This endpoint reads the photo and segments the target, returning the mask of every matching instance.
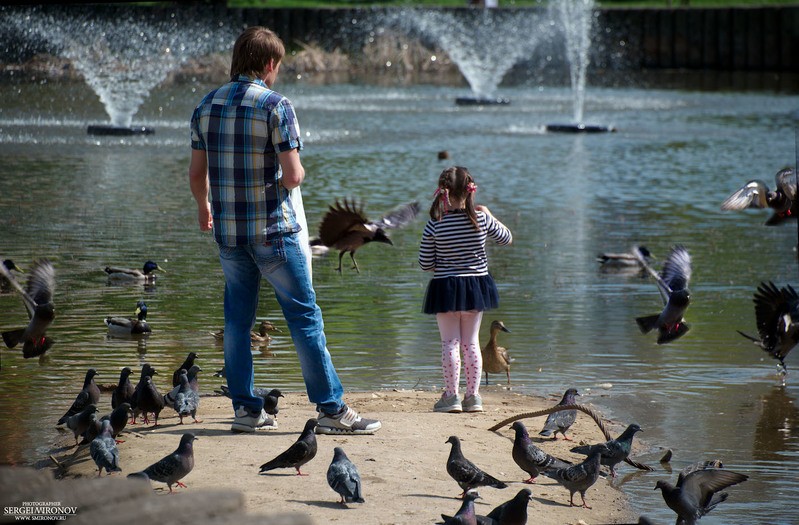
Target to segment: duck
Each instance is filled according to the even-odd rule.
[[[619,270],[630,268],[637,270],[643,268],[639,260],[642,258],[649,263],[655,258],[646,246],[641,245],[637,245],[632,247],[629,252],[616,253],[610,252],[601,253],[597,255],[596,259],[600,264],[600,269],[604,271]],[[636,251],[641,257],[637,257]]]
[[[107,266],[104,270],[110,281],[127,282],[155,283],[156,275],[151,272],[158,271],[166,273],[166,271],[153,261],[149,260],[144,263],[142,270]]]
[[[113,335],[141,335],[151,333],[151,329],[146,320],[148,308],[144,301],[138,301],[136,307],[135,313],[136,317],[131,318],[123,317],[114,317],[110,316],[105,318],[105,323],[108,327],[108,331]]]
[[[488,374],[505,372],[507,376],[507,384],[510,385],[510,364],[513,360],[509,355],[506,348],[497,345],[496,338],[500,331],[511,333],[501,320],[493,320],[490,326],[490,335],[489,340],[485,346],[481,349],[483,362],[483,369],[486,375],[486,385],[488,385]]]
[[[0,272],[0,293],[9,293],[13,290],[11,282],[9,278],[5,277],[4,272]],[[2,263],[5,268],[8,272],[8,274],[14,276],[10,272],[14,271],[15,272],[22,273],[25,271],[17,265],[16,265],[14,261],[10,259],[5,259]]]
[[[775,176],[776,189],[770,189],[764,181],[758,179],[750,180],[726,199],[721,205],[721,210],[728,211],[740,211],[748,208],[771,209],[773,214],[764,224],[768,226],[778,225],[791,218],[796,218],[799,213],[799,201],[796,197],[797,191],[796,178],[792,168],[787,167],[778,171]]]
[[[252,346],[268,345],[272,339],[268,332],[283,332],[271,322],[263,319],[259,325],[258,332],[252,331],[250,332]],[[213,332],[208,332],[218,341],[223,343],[224,337],[224,329]]]

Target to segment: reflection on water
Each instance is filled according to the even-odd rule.
[[[310,224],[315,225],[334,198],[359,197],[372,216],[410,199],[428,203],[443,164],[435,153],[448,149],[452,163],[467,166],[477,179],[480,199],[514,231],[514,246],[489,253],[491,268],[500,288],[501,308],[486,315],[481,340],[486,341],[491,319],[501,319],[514,330],[501,340],[516,359],[511,373],[516,390],[559,397],[567,385],[576,387],[606,415],[644,427],[642,461],[657,466],[664,447],[674,450],[673,470],[700,460],[719,458],[731,469],[749,473],[751,480],[730,490],[730,498],[702,523],[775,523],[774,516],[790,516],[799,498],[797,416],[796,354],[787,359],[791,373],[783,387],[773,361],[734,330],[755,330],[752,294],[761,280],[796,284],[796,226],[763,228],[764,212],[722,213],[719,202],[748,178],[769,179],[795,158],[792,113],[799,105],[799,97],[758,93],[591,89],[585,104],[592,117],[620,131],[600,136],[565,136],[544,134],[543,125],[570,109],[569,90],[508,88],[500,94],[513,102],[505,107],[461,108],[453,105],[459,89],[428,86],[399,87],[282,85],[298,107],[306,142],[304,198]],[[195,208],[187,185],[188,117],[205,86],[178,86],[155,91],[137,114],[157,134],[124,139],[86,136],[85,124],[104,111],[79,85],[0,84],[0,254],[24,265],[41,256],[51,257],[57,272],[56,319],[49,333],[57,342],[43,362],[25,361],[15,352],[2,348],[0,462],[34,462],[58,436],[53,424],[78,392],[87,367],[96,367],[101,383],[115,383],[123,365],[138,370],[145,361],[168,373],[192,350],[201,354],[201,388],[210,392],[220,381],[210,375],[222,365],[222,348],[210,333],[222,327],[222,277],[212,239],[196,230]],[[335,271],[336,256],[315,260],[314,279],[335,364],[347,389],[441,386],[435,319],[419,313],[428,276],[416,268],[417,247],[424,219],[391,235],[395,246],[365,246],[358,254],[361,273]],[[691,332],[672,345],[660,346],[639,333],[633,318],[660,307],[654,283],[640,275],[601,272],[595,254],[644,244],[661,259],[675,242],[686,245],[693,258]],[[303,390],[296,358],[274,298],[265,286],[258,314],[283,328],[267,348],[253,348],[259,384],[289,390]],[[664,469],[642,474],[621,466],[619,482],[641,512],[664,524],[675,519],[653,488],[657,480],[676,477]],[[152,336],[141,339],[108,338],[102,318],[130,311],[140,298],[147,303]],[[137,267],[150,258],[166,269],[153,287],[109,285],[102,269],[108,265]],[[0,330],[18,326],[27,319],[20,299],[13,295],[0,295]]]

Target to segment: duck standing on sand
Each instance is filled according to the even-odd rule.
[[[510,365],[513,360],[508,353],[507,349],[498,345],[496,339],[499,332],[501,331],[509,333],[512,332],[499,320],[493,320],[490,326],[490,335],[489,340],[486,345],[482,348],[483,370],[486,376],[486,385],[488,385],[488,373],[498,373],[505,372],[507,377],[507,384],[510,385]]]

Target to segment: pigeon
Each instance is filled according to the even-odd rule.
[[[91,441],[89,449],[91,458],[93,459],[98,468],[98,477],[102,475],[103,468],[109,474],[115,471],[121,471],[119,464],[119,452],[111,431],[111,422],[105,419],[102,423],[100,434]]]
[[[599,253],[595,259],[599,262],[601,271],[619,271],[632,268],[636,271],[643,269],[638,257],[636,251],[649,263],[654,258],[649,250],[645,246],[639,245],[633,247],[629,252],[617,253]]]
[[[465,492],[461,506],[454,516],[441,515],[443,520],[444,525],[478,525],[486,523],[495,523],[493,519],[487,522],[488,518],[476,515],[474,503],[475,499],[480,498],[478,492],[474,490],[469,490]]]
[[[148,309],[145,301],[138,301],[136,306],[135,317],[130,318],[126,317],[106,317],[104,321],[108,328],[109,334],[117,336],[137,336],[150,334],[152,331],[146,320]]]
[[[131,368],[125,367],[121,370],[118,385],[113,391],[111,398],[111,404],[112,408],[116,408],[124,403],[130,403],[135,389],[130,381],[129,377],[132,372]]]
[[[315,434],[315,429],[317,425],[317,418],[308,419],[302,432],[297,440],[287,449],[271,460],[261,465],[259,473],[263,473],[278,468],[295,468],[298,476],[302,476],[301,467],[310,461],[316,456],[317,450],[317,442]]]
[[[278,404],[278,399],[281,397],[285,397],[279,389],[267,389],[259,387],[254,387],[253,390],[254,395],[261,397],[264,401],[263,409],[264,409],[268,415],[277,416],[279,411]],[[219,390],[214,391],[229,398],[231,397],[229,389],[226,385],[221,385]]]
[[[636,432],[642,431],[640,426],[636,424],[630,424],[618,438],[610,440],[602,444],[586,445],[572,448],[571,452],[581,454],[590,455],[595,451],[601,453],[601,464],[609,467],[610,471],[611,477],[615,477],[615,466],[626,459],[629,455],[631,450],[633,438]]]
[[[319,238],[324,246],[339,250],[339,265],[336,271],[341,272],[342,259],[345,253],[349,253],[353,263],[353,267],[359,274],[359,269],[354,257],[355,252],[366,243],[373,242],[379,242],[394,245],[386,234],[387,229],[402,227],[412,221],[419,212],[419,202],[412,202],[399,206],[376,222],[369,221],[365,215],[360,204],[354,201],[351,202],[345,199],[342,205],[337,199],[334,205],[330,205],[319,227]]]
[[[508,353],[506,348],[497,345],[496,338],[499,331],[510,332],[501,320],[493,320],[490,326],[490,335],[489,340],[485,346],[481,349],[483,364],[483,370],[486,376],[486,385],[488,385],[488,374],[505,372],[507,376],[507,384],[510,385],[510,365],[513,360]]]
[[[575,506],[573,502],[573,497],[574,493],[579,491],[582,499],[583,507],[588,509],[592,508],[585,502],[585,493],[598,479],[600,472],[600,460],[601,456],[599,450],[593,450],[585,461],[579,464],[566,468],[557,469],[541,473],[547,477],[553,479],[570,491],[570,506]]]
[[[99,435],[102,429],[102,423],[107,420],[111,426],[111,436],[115,438],[126,426],[131,409],[129,403],[123,403],[112,411],[111,413],[103,416],[92,425],[91,424],[83,434],[84,440],[81,444],[86,443],[90,443],[93,439]],[[117,444],[125,441],[116,440]]]
[[[149,260],[144,263],[142,270],[116,267],[105,267],[104,271],[108,276],[108,280],[112,282],[125,283],[123,282],[151,284],[155,282],[157,276],[151,272],[158,271],[167,272],[153,261]]]
[[[577,410],[564,410],[556,412],[550,413],[547,418],[543,428],[538,434],[546,437],[552,435],[553,439],[557,439],[558,431],[562,434],[565,440],[570,441],[572,440],[565,434],[576,420]],[[576,404],[575,396],[580,396],[576,388],[568,388],[565,392],[561,400],[557,406],[572,405]]]
[[[656,282],[665,306],[660,313],[636,318],[640,331],[645,334],[657,328],[659,334],[656,344],[665,344],[673,341],[683,336],[690,328],[683,318],[684,314],[690,303],[690,294],[688,285],[691,275],[691,258],[688,252],[684,247],[678,245],[673,247],[664,264],[660,274],[651,269],[642,258],[638,258]]]
[[[358,471],[354,464],[350,461],[341,447],[335,447],[333,459],[327,471],[327,480],[330,487],[342,497],[339,503],[343,504],[353,502],[364,503],[365,501],[362,496],[362,483]]]
[[[508,487],[505,483],[484,472],[463,456],[461,449],[460,439],[453,435],[448,438],[447,443],[451,443],[452,447],[446,465],[446,469],[448,473],[459,485],[463,491],[460,497],[463,497],[469,489],[473,489],[482,486],[489,486],[500,489]]]
[[[96,420],[97,407],[93,403],[86,406],[79,412],[68,417],[65,421],[67,428],[73,431],[76,447],[78,444],[78,437],[83,435],[90,426],[93,425]]]
[[[720,503],[727,499],[728,494],[719,491],[747,480],[749,476],[700,463],[688,467],[681,472],[675,487],[665,480],[660,480],[656,483],[655,490],[660,489],[665,502],[677,515],[677,525],[693,525],[703,516],[711,511]]]
[[[127,477],[146,477],[153,481],[166,483],[171,494],[173,484],[186,489],[186,485],[179,481],[190,473],[194,466],[194,460],[193,443],[197,438],[191,433],[184,433],[181,438],[178,448],[173,452],[140,472],[131,474]]]
[[[749,208],[772,209],[772,215],[764,224],[768,226],[778,225],[790,218],[795,218],[799,210],[799,205],[796,198],[797,189],[795,176],[793,170],[788,167],[778,171],[775,176],[776,189],[771,190],[764,181],[755,179],[749,181],[726,199],[721,206],[722,210],[740,211]]]
[[[532,497],[532,491],[528,488],[523,488],[517,493],[515,497],[498,506],[489,513],[486,517],[495,520],[498,525],[525,525],[527,522],[527,511],[528,505]]]
[[[17,281],[11,272],[13,271],[21,273],[24,271],[11,259],[5,259],[2,263],[6,272],[0,271],[0,293],[7,293],[12,291],[12,289],[16,287],[12,284],[12,280]]]
[[[100,398],[100,391],[94,380],[94,376],[98,375],[95,369],[89,368],[86,373],[82,389],[78,394],[72,405],[62,417],[58,420],[57,425],[64,424],[68,418],[82,411],[87,406],[91,404],[97,405]]]
[[[0,275],[5,277],[21,296],[29,317],[29,324],[23,328],[2,332],[2,338],[8,348],[13,348],[22,342],[23,357],[27,359],[43,355],[54,344],[54,340],[46,336],[46,331],[55,318],[55,307],[53,303],[53,296],[55,285],[55,272],[51,263],[44,258],[35,262],[29,273],[25,290],[15,279],[4,264],[0,264]]]
[[[172,381],[172,386],[175,387],[180,384],[180,380],[181,370],[189,371],[194,364],[195,360],[200,356],[194,352],[189,352],[186,358],[180,367],[179,367],[173,372]]]
[[[138,402],[142,392],[146,387],[146,377],[151,377],[158,374],[156,370],[148,363],[143,363],[141,372],[140,379],[135,388],[131,400],[131,405],[133,409],[133,418],[131,422],[132,424],[136,424],[136,417],[142,412],[139,408]],[[145,423],[146,421],[146,413],[145,415]]]
[[[179,424],[183,424],[183,418],[188,416],[192,417],[195,423],[202,422],[197,420],[196,415],[199,403],[199,397],[189,384],[188,373],[184,370],[180,370],[180,384],[163,397],[164,405],[172,407],[177,413],[180,419]]]
[[[756,323],[759,337],[757,338],[740,331],[738,333],[750,340],[774,358],[778,360],[780,369],[783,374],[787,373],[787,368],[784,361],[788,354],[799,341],[799,295],[789,284],[779,290],[770,280],[768,283],[761,282],[754,296]]]
[[[139,392],[136,402],[136,410],[143,414],[144,423],[149,425],[148,413],[154,414],[154,427],[158,426],[158,417],[165,405],[164,397],[160,393],[150,376],[145,376],[143,388]]]
[[[524,471],[528,473],[530,477],[523,482],[531,484],[535,482],[535,478],[543,471],[560,468],[568,468],[570,464],[548,454],[533,444],[524,425],[520,421],[516,421],[511,426],[515,433],[515,437],[512,449],[512,457],[516,464]]]

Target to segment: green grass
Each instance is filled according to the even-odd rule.
[[[259,8],[319,8],[342,7],[467,7],[467,0],[385,0],[381,1],[365,0],[228,0],[227,5],[234,8],[252,7]],[[671,7],[728,7],[739,6],[752,7],[768,5],[799,5],[799,0],[684,0],[675,0],[671,3]],[[668,7],[669,3],[665,0],[599,0],[598,4],[602,7]],[[499,0],[500,7],[530,7],[547,5],[545,1],[527,0]]]

